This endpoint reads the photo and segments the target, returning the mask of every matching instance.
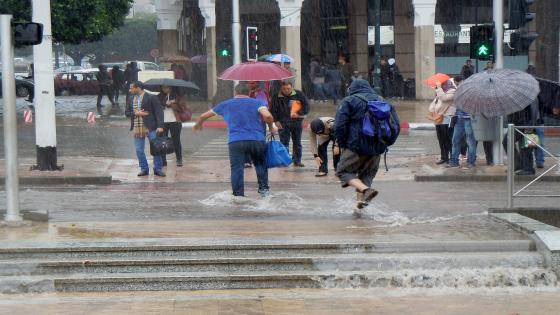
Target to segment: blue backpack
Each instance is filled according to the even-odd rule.
[[[363,119],[362,128],[362,133],[367,136],[373,138],[380,145],[384,146],[385,152],[385,167],[386,165],[386,154],[388,151],[388,147],[395,143],[400,133],[400,122],[397,113],[392,105],[382,100],[367,100],[367,98],[361,95],[355,95],[358,97],[366,102],[367,102],[367,112]]]

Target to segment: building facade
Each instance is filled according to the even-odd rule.
[[[375,21],[374,0],[239,0],[242,30],[242,59],[245,60],[245,29],[249,26],[258,27],[259,54],[284,53],[294,58],[293,66],[297,73],[296,84],[298,88],[309,89],[308,66],[313,58],[327,65],[335,66],[340,54],[348,56],[356,71],[367,77],[372,71],[374,51]],[[426,0],[381,0],[381,55],[385,58],[394,58],[404,78],[418,99],[430,99],[434,92],[421,84],[414,84],[436,72],[459,74],[462,66],[469,57],[469,26],[492,22],[492,0],[462,0],[448,1]],[[158,18],[159,49],[162,56],[181,55],[189,57],[204,56],[206,62],[191,65],[194,80],[202,86],[205,94],[212,100],[221,89],[216,76],[232,64],[231,56],[222,56],[221,52],[231,49],[231,0],[156,0],[156,10]],[[530,29],[540,34],[527,52],[516,51],[509,48],[509,31],[505,35],[505,66],[524,70],[530,65],[535,66],[538,76],[553,80],[559,80],[559,42],[560,0],[537,0],[532,6],[532,12],[536,12],[536,19],[528,25]],[[507,0],[505,0],[504,17],[508,23]],[[485,61],[477,65],[481,71],[486,65]]]

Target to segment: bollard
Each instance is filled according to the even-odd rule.
[[[507,139],[507,191],[508,195],[507,204],[507,208],[510,209],[514,206],[513,200],[514,186],[515,156],[514,152],[515,140],[515,126],[512,124],[508,124]]]

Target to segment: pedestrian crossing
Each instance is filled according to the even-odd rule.
[[[229,159],[227,136],[225,135],[212,140],[206,144],[202,146],[195,152],[191,155],[193,159],[209,159],[213,160],[220,159]],[[303,154],[305,157],[306,153],[311,152],[309,146],[309,139],[302,139]]]
[[[416,156],[433,154],[437,153],[436,141],[434,131],[411,131],[410,133],[401,135],[395,144],[390,149],[390,155],[392,156],[411,157]],[[227,139],[227,135],[222,135],[199,147],[196,151],[191,154],[192,159],[212,160],[229,159]],[[311,153],[310,146],[309,137],[305,131],[302,138],[303,156],[305,160]]]

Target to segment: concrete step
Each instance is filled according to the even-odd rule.
[[[190,244],[193,240],[169,239],[150,239],[142,241],[134,240],[122,242],[81,242],[77,241],[57,242],[51,246],[39,243],[13,244],[9,247],[0,247],[0,261],[16,259],[49,259],[53,260],[66,259],[94,259],[122,257],[132,258],[137,257],[179,257],[183,258],[216,257],[292,257],[306,255],[324,255],[358,253],[423,253],[446,252],[456,253],[465,252],[497,252],[530,251],[535,250],[534,242],[530,240],[465,241],[437,242],[409,242],[405,243],[389,242],[354,243],[347,242],[335,243],[257,243],[253,244],[243,243],[217,244]]]
[[[73,259],[69,260],[43,261],[35,259],[31,260],[18,260],[0,262],[0,276],[31,275],[101,274],[125,273],[208,272],[241,273],[247,272],[286,271],[313,271],[326,270],[349,271],[388,271],[406,269],[483,268],[505,267],[512,268],[538,268],[544,266],[543,256],[535,252],[504,252],[502,253],[424,253],[390,254],[378,253],[291,257],[241,258],[201,258],[191,259],[167,258],[121,259],[80,260]]]
[[[540,268],[498,268],[476,269],[452,269],[448,269],[377,271],[347,272],[339,271],[307,271],[255,272],[243,274],[213,273],[135,273],[100,275],[78,275],[59,277],[21,276],[0,278],[1,293],[20,293],[53,291],[64,292],[86,292],[200,290],[239,289],[294,288],[357,288],[386,287],[399,288],[457,288],[533,287],[555,287],[559,284],[556,274],[552,271]]]

